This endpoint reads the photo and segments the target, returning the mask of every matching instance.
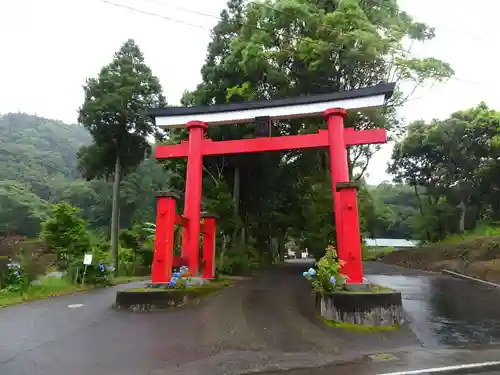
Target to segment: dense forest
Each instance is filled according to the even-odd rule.
[[[36,236],[40,230],[40,223],[48,213],[51,204],[64,201],[80,209],[81,216],[89,222],[91,227],[99,232],[108,234],[111,211],[112,182],[108,180],[85,181],[77,168],[77,154],[80,147],[91,144],[91,138],[87,130],[80,126],[20,113],[0,116],[0,208],[0,232],[3,236],[10,235]],[[153,160],[147,159],[142,162],[135,171],[127,176],[123,182],[121,202],[121,228],[130,228],[134,222],[144,222],[155,221],[155,191],[161,190],[168,185],[168,174]]]

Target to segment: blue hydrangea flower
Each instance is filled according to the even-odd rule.
[[[304,271],[303,273],[303,277],[307,278],[308,274],[309,275],[307,271]]]
[[[335,285],[335,283],[336,281],[334,276],[331,276],[329,282],[330,280],[330,284]]]
[[[307,272],[310,276],[314,276],[316,275],[316,271],[312,268],[310,268]]]

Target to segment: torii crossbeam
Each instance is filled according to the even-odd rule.
[[[184,214],[187,222],[182,245],[182,257],[188,260],[189,269],[192,274],[198,274],[200,222],[200,212],[202,189],[202,170],[203,156],[328,147],[334,204],[337,243],[339,258],[345,262],[342,271],[348,278],[348,283],[363,283],[363,277],[356,191],[356,187],[349,183],[349,176],[346,146],[386,143],[386,129],[362,130],[344,129],[343,120],[349,110],[359,110],[381,106],[392,94],[395,84],[384,84],[378,86],[351,91],[286,99],[202,107],[176,107],[152,109],[149,114],[155,117],[157,125],[165,127],[187,127],[189,132],[188,140],[176,145],[158,146],[155,152],[156,159],[187,158],[187,169]],[[205,132],[208,126],[254,122],[256,118],[281,119],[314,117],[323,115],[327,123],[327,129],[314,134],[222,141],[213,141],[205,138]],[[155,257],[162,252],[162,243],[155,243]]]

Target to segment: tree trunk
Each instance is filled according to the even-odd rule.
[[[459,203],[461,204],[458,207],[460,210],[459,229],[460,234],[461,233],[465,232],[465,220],[467,208],[463,200]]]
[[[418,202],[419,207],[419,211],[423,219],[425,220],[425,215],[424,213],[422,201],[419,193],[417,185],[415,185],[417,184],[413,185],[415,194]],[[427,225],[426,224],[425,229],[428,242],[429,241],[431,241],[431,235],[428,229]]]
[[[120,225],[119,220],[120,209],[119,208],[120,189],[121,175],[122,171],[120,158],[121,157],[117,156],[115,166],[114,180],[113,187],[112,207],[111,228],[111,249],[112,257],[115,269],[115,275],[118,275],[119,259],[118,249],[119,233],[119,229]]]
[[[231,246],[233,250],[236,250],[238,243],[238,238],[239,226],[238,224],[240,200],[240,172],[239,167],[235,167],[234,171],[233,190],[233,218],[235,225],[233,230],[232,237]]]
[[[278,237],[278,241],[277,246],[278,244],[279,261],[282,263],[284,262],[285,258],[285,250],[286,252],[285,245],[285,240],[284,236],[280,233]]]

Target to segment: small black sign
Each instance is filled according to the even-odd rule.
[[[266,116],[262,117],[256,117],[255,120],[255,132],[257,136],[262,137],[266,137],[264,136],[270,137],[271,135],[271,131],[272,125],[271,120],[269,116]]]

